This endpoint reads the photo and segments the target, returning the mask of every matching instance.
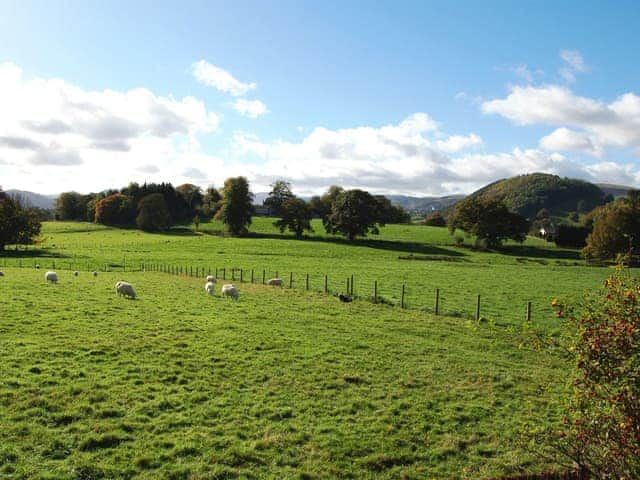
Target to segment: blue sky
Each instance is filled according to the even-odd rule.
[[[288,179],[299,194],[318,193],[334,183],[378,192],[434,195],[467,192],[501,177],[537,171],[637,186],[640,182],[640,64],[638,58],[640,7],[636,2],[346,2],[0,2],[0,106],[0,185],[52,194],[64,190],[95,191],[136,181],[167,181],[219,186],[229,175],[248,175],[255,191],[265,191],[274,179]]]

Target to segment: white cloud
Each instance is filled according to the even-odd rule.
[[[137,179],[171,180],[185,168],[184,159],[194,152],[199,152],[197,136],[217,130],[220,116],[207,110],[204,103],[192,97],[178,99],[156,95],[144,87],[123,91],[110,90],[96,91],[87,90],[61,79],[51,78],[25,78],[21,69],[13,63],[0,63],[0,158],[12,167],[0,167],[0,176],[5,184],[25,187],[42,184],[45,192],[57,192],[70,188],[70,178],[75,182],[74,188],[85,190],[120,186]]]
[[[564,80],[570,83],[575,83],[575,76],[576,73],[582,73],[588,71],[581,53],[575,50],[560,50],[560,58],[565,62],[564,66],[559,68],[558,72]]]
[[[248,100],[241,98],[233,102],[233,108],[241,114],[250,118],[256,118],[268,112],[266,105],[262,102],[258,100]]]
[[[631,149],[637,152],[640,148],[640,96],[628,92],[609,103],[575,95],[569,88],[552,85],[540,87],[513,87],[507,98],[488,101],[482,104],[482,109],[485,113],[498,114],[520,125],[541,124],[582,130],[583,139],[588,136],[590,144],[583,142],[584,152],[594,155],[599,155],[609,147]],[[559,144],[561,136],[568,137],[559,133],[547,142]],[[572,150],[578,146],[576,132],[573,133]]]
[[[217,89],[223,92],[228,93],[234,96],[241,96],[257,87],[256,83],[244,83],[238,80],[225,70],[210,63],[204,60],[200,60],[192,64],[191,71],[194,76],[200,83]]]
[[[472,147],[479,146],[483,144],[482,138],[474,133],[472,133],[466,136],[454,135],[449,137],[444,141],[440,140],[436,142],[436,146],[440,151],[448,153],[455,153]]]
[[[602,149],[590,136],[583,132],[575,131],[562,127],[553,131],[551,134],[544,137],[540,140],[540,147],[548,151],[567,151],[584,152],[589,153],[597,157],[602,157],[603,153]]]
[[[369,126],[335,130],[317,127],[299,142],[276,141],[267,143],[250,134],[235,134],[234,141],[236,154],[265,162],[246,166],[245,172],[259,188],[265,188],[276,179],[284,179],[292,182],[298,192],[307,194],[323,192],[330,184],[338,184],[348,188],[364,188],[375,193],[399,193],[419,195],[440,195],[472,191],[491,181],[524,173],[544,172],[599,181],[597,168],[592,171],[559,153],[540,150],[515,148],[512,152],[496,153],[472,153],[453,155],[460,149],[481,144],[481,138],[475,134],[450,136],[445,140],[437,140],[443,134],[437,128],[436,122],[424,113],[417,113],[397,124],[377,128]]]

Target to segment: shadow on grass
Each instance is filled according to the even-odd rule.
[[[36,257],[41,258],[51,258],[55,259],[64,258],[72,258],[68,255],[43,249],[30,249],[26,250],[0,250],[0,258],[32,258]]]
[[[164,235],[175,236],[182,236],[186,237],[199,236],[204,232],[197,232],[187,227],[174,227],[166,231],[160,232],[156,232]]]
[[[574,260],[582,260],[579,250],[544,248],[519,245],[510,245],[504,246],[496,251],[505,255],[521,257],[542,258],[551,259]]]
[[[419,242],[408,242],[376,239],[372,238],[358,239],[352,241],[339,237],[317,236],[305,236],[299,241],[312,242],[329,243],[348,246],[356,246],[384,250],[425,255],[445,255],[451,257],[462,257],[466,255],[461,252]],[[294,236],[285,234],[253,232],[249,232],[239,238],[287,240],[297,240]],[[220,230],[200,230],[203,234],[219,236],[228,236],[229,234]]]

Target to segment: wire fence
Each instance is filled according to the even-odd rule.
[[[126,258],[121,262],[96,263],[89,260],[26,259],[2,258],[2,265],[27,268],[57,269],[74,271],[125,272],[156,272],[171,275],[204,278],[210,275],[222,281],[256,284],[267,284],[269,279],[282,278],[284,288],[303,290],[331,295],[342,294],[350,298],[428,312],[437,315],[516,325],[526,322],[543,322],[553,317],[554,313],[549,303],[533,300],[516,302],[492,292],[471,292],[458,286],[436,286],[414,285],[409,281],[399,282],[395,280],[381,281],[373,275],[364,273],[357,275],[345,275],[316,272],[284,272],[266,269],[249,269],[237,267],[211,267],[172,263],[127,263]]]

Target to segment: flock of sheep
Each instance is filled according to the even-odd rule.
[[[122,281],[118,281],[115,285],[116,295],[134,299],[136,298],[136,292],[132,285],[128,282]],[[239,293],[237,288],[232,284],[223,284],[221,288],[221,296],[224,298],[230,298],[233,300],[239,300]],[[206,282],[204,288],[208,295],[212,296],[215,295],[215,285],[217,280],[214,276],[210,275],[206,277]],[[58,283],[58,276],[55,271],[47,271],[44,276],[45,282]],[[283,287],[285,282],[280,278],[273,278],[267,281],[267,285]],[[91,274],[95,277],[99,274],[94,270]],[[80,273],[74,270],[73,275],[77,277]],[[4,276],[4,272],[0,271],[0,276]],[[40,265],[36,264],[35,268],[39,269]]]

